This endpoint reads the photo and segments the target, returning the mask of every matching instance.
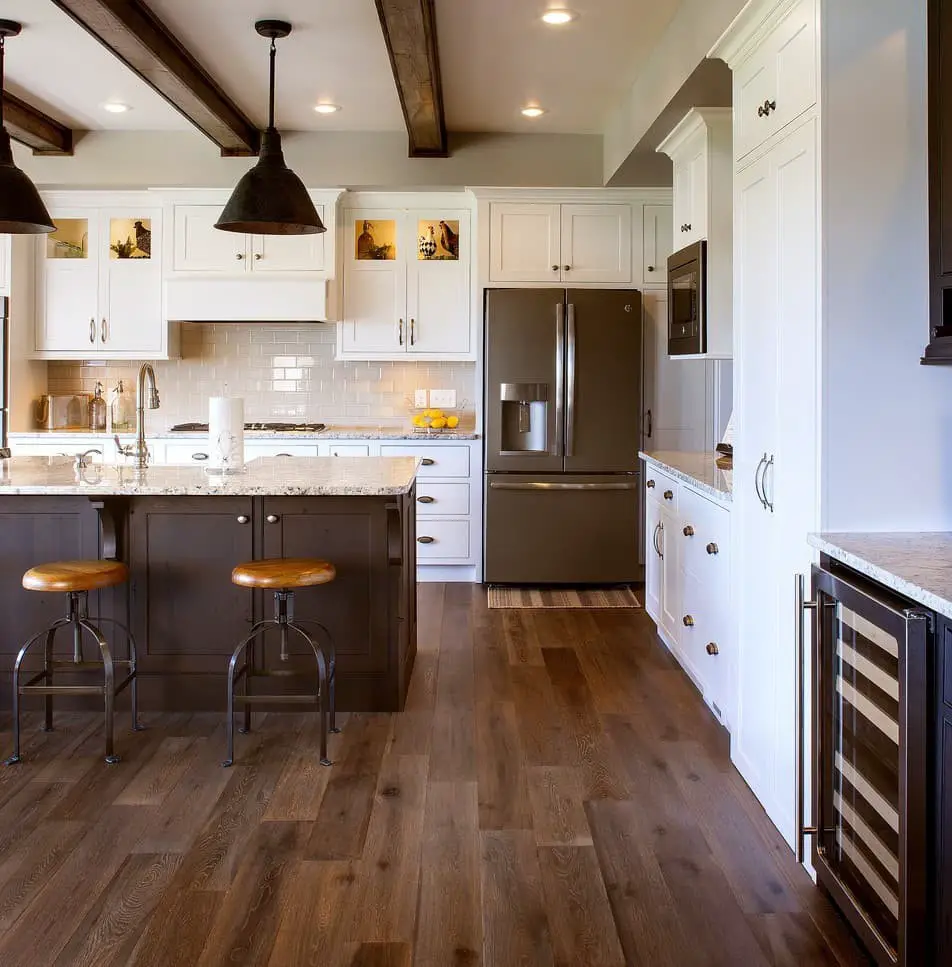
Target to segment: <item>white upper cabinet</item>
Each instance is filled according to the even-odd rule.
[[[564,282],[584,284],[622,283],[631,281],[631,260],[632,213],[630,205],[581,204],[561,205],[561,239],[562,277]]]
[[[561,204],[492,202],[490,221],[490,281],[500,283],[629,284],[632,280],[632,209],[630,204]]]
[[[12,255],[11,256],[12,241],[11,236],[7,234],[0,234],[0,297],[9,297],[11,289]]]
[[[734,74],[734,98],[735,110],[734,155],[739,161],[799,117],[817,102],[818,80],[818,12],[816,0],[797,0],[779,5],[761,31],[756,51],[737,65]],[[716,54],[731,61],[743,58],[742,48],[728,44]]]
[[[174,273],[197,273],[230,276],[246,276],[250,273],[303,273],[322,274],[326,272],[325,251],[325,234],[298,236],[273,236],[251,235],[221,231],[214,227],[221,213],[222,205],[218,203],[202,204],[176,204],[172,205],[174,232],[171,268]],[[324,219],[324,205],[317,204],[318,214]]]
[[[645,285],[667,284],[667,261],[673,250],[673,225],[671,205],[645,205],[643,209],[643,272],[642,277]]]
[[[351,209],[343,211],[341,230],[343,261],[343,306],[338,332],[338,357],[354,359],[398,359],[410,356],[434,359],[473,358],[470,229],[470,211],[449,209]]]
[[[57,230],[37,239],[37,308],[35,324],[35,354],[42,358],[167,358],[177,352],[176,330],[164,321],[162,301],[162,211],[147,194],[135,195],[81,195],[46,199]]]

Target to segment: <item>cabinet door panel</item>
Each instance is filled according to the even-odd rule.
[[[631,207],[626,205],[561,205],[561,258],[563,269],[563,281],[570,283],[631,283]]]
[[[743,158],[773,134],[774,126],[770,116],[764,117],[760,110],[767,99],[774,99],[776,87],[776,66],[771,51],[764,47],[734,71],[734,158]]]
[[[457,262],[411,263],[408,272],[408,297],[407,312],[409,328],[405,334],[407,352],[412,353],[466,353],[470,351],[469,265],[461,260]]]
[[[179,205],[174,208],[173,271],[232,274],[243,274],[246,270],[249,245],[249,237],[241,234],[219,231],[213,227],[222,211],[218,205]]]
[[[370,271],[348,267],[345,271],[344,286],[342,332],[342,348],[344,352],[393,353],[404,352],[409,338],[406,310],[406,267],[398,263],[389,263],[386,268]],[[401,337],[401,319],[403,323]]]
[[[490,280],[494,282],[540,282],[561,281],[560,220],[560,205],[494,203],[491,207],[491,253]]]
[[[671,206],[660,205],[658,206],[644,206],[643,239],[643,252],[644,262],[642,279],[645,285],[662,284],[667,283],[667,261],[673,250],[673,210]]]
[[[689,165],[691,173],[691,208],[688,223],[690,227],[685,236],[684,244],[689,245],[695,242],[708,237],[708,184],[709,154],[705,143],[691,159]]]
[[[661,512],[661,531],[659,537],[659,545],[662,549],[662,569],[661,626],[676,649],[680,649],[681,629],[682,577],[679,556],[679,543],[677,539],[677,518],[662,507]]]
[[[325,234],[312,234],[302,236],[258,235],[252,236],[252,270],[257,273],[280,272],[319,272],[325,270]],[[323,218],[323,206],[317,206],[319,215]]]
[[[660,624],[661,616],[662,587],[662,559],[659,553],[659,540],[661,516],[660,503],[649,498],[645,503],[645,533],[646,537],[645,548],[645,605],[647,613],[656,623]]]
[[[777,106],[771,116],[778,131],[798,118],[817,101],[817,69],[818,65],[816,7],[816,0],[801,0],[777,28],[774,39],[775,59],[776,95],[770,95],[776,100]]]

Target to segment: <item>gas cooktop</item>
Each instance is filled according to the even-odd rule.
[[[290,432],[312,433],[319,432],[325,429],[327,425],[320,423],[294,423],[272,422],[251,422],[244,424],[244,430],[249,431]],[[207,432],[210,424],[206,423],[191,422],[172,426],[169,432]]]

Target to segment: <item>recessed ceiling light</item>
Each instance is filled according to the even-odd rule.
[[[107,102],[102,105],[103,109],[110,113],[117,114],[127,113],[131,108],[126,104],[119,102]]]
[[[317,113],[327,115],[339,112],[341,109],[339,105],[328,103],[319,103],[313,108]]]
[[[565,9],[551,9],[542,14],[542,20],[549,25],[564,25],[573,21],[577,18],[577,14],[572,11]]]
[[[537,118],[547,113],[545,108],[534,106],[528,106],[522,109],[521,112],[525,117],[532,118]]]

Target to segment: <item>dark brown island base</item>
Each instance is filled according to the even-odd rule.
[[[90,612],[128,623],[137,639],[141,710],[225,710],[227,660],[255,620],[273,615],[273,596],[268,592],[244,590],[231,584],[232,567],[247,560],[282,557],[311,557],[329,560],[338,571],[334,582],[295,593],[295,613],[301,618],[321,621],[335,637],[337,648],[337,707],[345,711],[397,711],[403,708],[416,650],[415,458],[263,458],[249,462],[243,473],[221,477],[193,467],[156,466],[137,477],[130,468],[102,467],[76,468],[71,458],[24,458],[0,459],[0,708],[11,706],[11,670],[21,643],[67,611],[67,595],[30,592],[21,588],[22,573],[39,563],[70,559],[116,558],[130,565],[129,584],[90,593]],[[305,691],[308,683],[281,678],[264,681],[259,692]],[[92,707],[94,699],[57,698],[57,707]],[[116,656],[125,657],[125,641],[106,626]],[[59,658],[72,655],[72,641],[66,633],[56,644]],[[270,665],[278,663],[278,634],[265,647]],[[294,643],[290,667],[308,658],[302,647]],[[94,641],[86,642],[86,660],[99,658]],[[42,708],[42,698],[24,702],[25,709]],[[43,664],[41,647],[32,664]]]

